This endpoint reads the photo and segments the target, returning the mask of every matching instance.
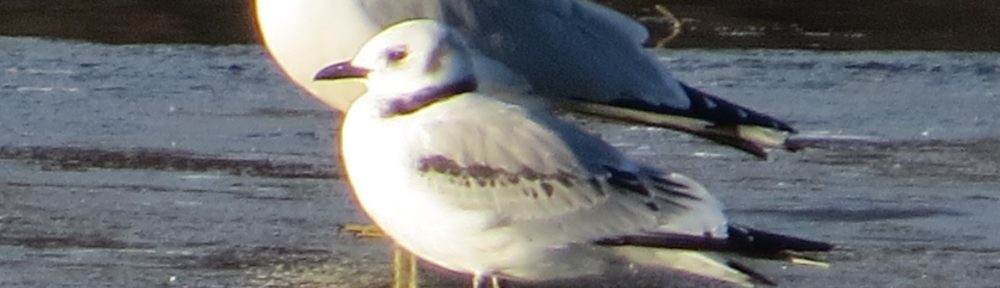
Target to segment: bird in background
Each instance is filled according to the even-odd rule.
[[[831,244],[772,233],[732,224],[724,217],[722,204],[693,179],[631,160],[604,141],[554,116],[523,84],[506,85],[515,73],[496,63],[485,63],[467,45],[461,33],[431,20],[411,20],[390,27],[372,38],[352,60],[328,66],[314,75],[316,80],[361,79],[368,89],[347,111],[341,133],[341,151],[349,180],[364,211],[397,243],[422,258],[441,267],[473,275],[473,287],[500,286],[502,280],[535,282],[591,276],[630,269],[630,263],[674,270],[744,286],[774,283],[771,279],[732,259],[742,257],[764,258],[824,266],[823,262],[803,256],[802,252],[832,250]]]
[[[787,135],[796,131],[784,122],[702,91],[676,80],[659,61],[640,45],[649,37],[644,27],[625,15],[587,0],[356,0],[349,1],[309,0],[255,0],[255,7],[259,29],[268,51],[291,79],[334,108],[344,111],[365,89],[357,83],[311,82],[313,73],[327,64],[345,60],[354,55],[362,44],[385,27],[406,19],[431,18],[452,27],[467,40],[473,50],[506,66],[529,84],[534,95],[554,109],[679,130],[731,146],[765,159],[769,148],[792,150],[798,149],[786,144]]]

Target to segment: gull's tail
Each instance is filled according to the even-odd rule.
[[[571,111],[622,120],[639,122],[685,132],[736,148],[761,158],[767,158],[767,149],[781,149],[796,152],[800,147],[785,144],[786,137],[797,132],[790,125],[767,115],[738,105],[680,83],[691,104],[687,109],[679,109],[663,105],[657,105],[634,99],[615,101],[611,103],[600,103],[580,101],[572,101],[565,106]]]
[[[774,281],[742,264],[725,258],[726,255],[736,255],[745,257],[787,261],[791,263],[825,268],[830,266],[821,260],[806,256],[802,252],[824,252],[832,250],[834,246],[828,243],[781,235],[763,231],[736,226],[729,226],[727,239],[708,238],[688,235],[664,234],[648,234],[633,236],[626,236],[598,241],[599,245],[612,246],[623,257],[638,264],[662,267],[749,287],[756,284],[776,285]]]

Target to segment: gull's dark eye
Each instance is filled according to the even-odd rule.
[[[399,61],[407,57],[408,56],[408,52],[406,48],[407,47],[396,47],[394,48],[390,48],[387,52],[387,58],[391,61]]]

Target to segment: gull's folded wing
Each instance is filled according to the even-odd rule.
[[[630,161],[599,139],[544,113],[533,113],[519,106],[468,96],[448,101],[447,111],[435,111],[443,108],[431,106],[418,113],[448,115],[450,121],[422,121],[418,129],[433,131],[434,137],[426,137],[422,146],[411,148],[416,167],[427,184],[453,205],[464,209],[497,212],[499,226],[506,229],[524,229],[542,237],[559,237],[551,242],[596,240],[618,235],[626,235],[648,231],[666,231],[695,235],[715,234],[724,238],[725,221],[719,202],[694,181],[676,174],[663,174]],[[543,233],[553,229],[564,229],[558,233]]]

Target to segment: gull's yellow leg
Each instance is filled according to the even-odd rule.
[[[418,266],[416,261],[416,257],[398,245],[393,244],[393,271],[394,281],[393,288],[415,288],[419,287],[419,279]],[[349,233],[357,237],[383,238],[387,236],[380,228],[374,225],[362,224],[345,224],[341,229],[342,232]]]
[[[393,244],[393,251],[394,288],[415,288],[419,287],[419,275],[418,266],[416,261],[416,257],[400,246]]]

